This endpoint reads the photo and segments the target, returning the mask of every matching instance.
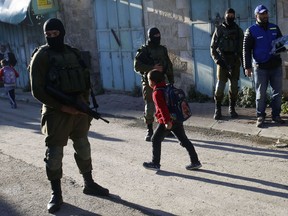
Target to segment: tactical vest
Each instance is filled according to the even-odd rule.
[[[151,47],[146,45],[147,46],[142,46],[140,52],[141,52],[140,56],[140,60],[146,64],[151,65],[159,64],[163,66],[165,71],[168,67],[167,57],[166,55],[167,51],[165,47],[160,45],[160,46],[155,47]],[[141,53],[142,54],[144,55],[141,56]]]
[[[64,52],[56,52],[52,50],[48,47],[44,48],[48,55],[49,61],[49,71],[47,75],[47,85],[52,85],[56,89],[68,94],[78,94],[83,93],[90,89],[90,76],[89,69],[82,64],[81,63],[81,58],[80,53],[74,49],[68,46],[67,45]]]
[[[221,25],[220,27],[219,42],[219,48],[221,52],[221,53],[225,54],[226,53],[238,53],[239,49],[239,31],[238,27],[235,27],[230,29],[226,28]]]

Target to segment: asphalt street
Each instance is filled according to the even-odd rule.
[[[185,167],[189,162],[187,153],[174,138],[165,139],[162,146],[161,170],[157,172],[144,169],[141,163],[151,160],[151,143],[143,140],[143,123],[141,119],[142,107],[135,108],[137,104],[141,104],[141,98],[135,98],[123,95],[116,95],[119,101],[108,101],[107,96],[103,97],[97,96],[98,102],[103,109],[98,111],[111,122],[107,124],[99,120],[92,122],[89,138],[91,144],[93,164],[93,174],[97,182],[103,186],[109,188],[112,195],[108,199],[87,196],[82,193],[83,180],[77,169],[73,156],[74,151],[70,141],[65,149],[65,155],[63,161],[64,177],[62,183],[64,202],[63,208],[55,215],[195,215],[199,216],[214,215],[221,215],[283,216],[287,214],[288,189],[287,184],[288,172],[287,165],[288,153],[287,148],[276,148],[271,144],[264,144],[252,141],[252,134],[243,137],[241,133],[224,132],[214,129],[206,130],[212,133],[201,133],[198,127],[186,125],[186,131],[188,136],[193,143],[203,166],[201,170],[195,172],[186,170]],[[0,197],[0,214],[5,216],[47,215],[46,206],[50,196],[49,183],[46,178],[43,159],[45,151],[44,138],[39,129],[40,113],[40,104],[36,102],[19,101],[18,109],[11,109],[6,99],[2,98],[0,102],[0,170],[1,174],[0,183],[1,188]],[[131,102],[136,101],[131,106],[134,111],[128,110],[129,115],[120,116],[121,110],[125,113],[120,104],[125,102],[125,98]],[[114,106],[114,115],[108,113],[108,105]]]

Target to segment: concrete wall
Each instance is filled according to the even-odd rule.
[[[288,33],[288,24],[287,26],[288,20],[288,0],[277,0],[277,23],[279,26],[281,30],[283,35],[287,35]],[[280,55],[282,55],[283,63],[283,90],[288,96],[288,56],[287,52],[284,53]]]
[[[58,18],[62,20],[65,26],[66,30],[66,35],[65,40],[66,43],[79,49],[82,51],[89,51],[91,56],[91,61],[92,71],[91,78],[93,86],[94,91],[96,92],[101,90],[101,86],[100,77],[98,56],[97,47],[95,26],[94,15],[93,0],[59,0],[60,7],[60,11],[58,13]]]
[[[189,15],[190,7],[190,1],[186,0],[167,0],[163,1],[151,0],[144,0],[144,9],[145,29],[147,30],[151,27],[155,26],[160,29],[161,35],[161,44],[166,46],[169,52],[169,55],[173,64],[176,85],[181,87],[187,91],[194,82],[192,72],[193,74],[193,68],[192,53],[190,45],[191,43],[191,23]]]
[[[143,0],[143,10],[145,27],[146,31],[151,27],[155,26],[158,27],[161,33],[162,39],[161,43],[167,47],[169,52],[169,55],[173,63],[175,76],[176,85],[181,87],[187,91],[194,83],[193,61],[191,45],[191,39],[190,0],[167,0],[163,1],[157,0]],[[66,28],[66,42],[82,50],[90,52],[91,56],[92,70],[93,68],[92,79],[96,82],[93,84],[99,88],[100,84],[99,67],[95,29],[93,0],[60,0],[60,10],[57,16],[63,21]],[[288,0],[277,0],[277,23],[280,27],[283,34],[288,34],[288,27],[287,23],[288,19]],[[282,54],[284,61],[284,75],[283,83],[284,91],[288,93],[288,60],[287,53]]]

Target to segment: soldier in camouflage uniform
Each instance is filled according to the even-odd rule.
[[[229,88],[229,111],[231,118],[237,118],[238,116],[235,110],[235,106],[238,98],[238,82],[240,74],[240,69],[242,56],[243,38],[243,30],[234,22],[235,18],[235,12],[232,8],[228,8],[225,13],[225,21],[221,25],[217,27],[212,37],[210,49],[211,55],[214,61],[217,65],[217,82],[214,96],[215,102],[215,110],[214,119],[217,120],[221,119],[222,115],[221,110],[221,104],[224,96],[224,92],[226,84],[228,80],[230,81]]]
[[[47,91],[47,86],[54,88],[56,90],[74,97],[89,104],[90,78],[89,70],[80,57],[80,52],[76,49],[64,44],[65,29],[62,23],[59,19],[52,18],[46,21],[43,28],[47,43],[46,45],[42,46],[33,54],[29,68],[32,92],[33,96],[38,100],[43,103],[42,109],[41,130],[45,137],[45,141],[47,149],[45,154],[46,172],[48,179],[51,183],[52,193],[51,199],[47,206],[48,212],[52,213],[60,209],[63,202],[61,187],[62,169],[63,149],[67,144],[68,139],[72,139],[75,152],[74,157],[80,172],[83,176],[84,180],[84,186],[83,193],[87,194],[105,196],[109,196],[109,190],[95,183],[92,177],[92,165],[90,144],[88,140],[88,132],[92,118],[65,103],[65,101],[59,99]]]
[[[142,45],[138,50],[135,57],[134,62],[134,67],[135,71],[141,75],[142,89],[143,98],[145,103],[144,120],[147,126],[147,134],[145,138],[146,141],[150,141],[153,134],[153,130],[154,114],[155,109],[154,104],[152,98],[152,90],[148,82],[147,76],[148,72],[154,69],[161,72],[165,73],[166,77],[168,78],[168,82],[172,84],[174,83],[173,66],[168,54],[167,47],[160,45],[161,35],[159,29],[155,27],[148,29],[148,44]]]

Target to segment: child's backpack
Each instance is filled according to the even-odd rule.
[[[167,84],[165,88],[156,88],[159,89],[163,89],[165,97],[166,103],[168,107],[172,120],[177,120],[175,121],[183,122],[187,120],[187,119],[191,117],[191,110],[187,101],[186,96],[183,90],[175,87],[171,84]]]
[[[16,75],[14,71],[11,67],[7,66],[6,66],[2,69],[4,69],[4,83],[7,84],[15,84],[16,82]]]

